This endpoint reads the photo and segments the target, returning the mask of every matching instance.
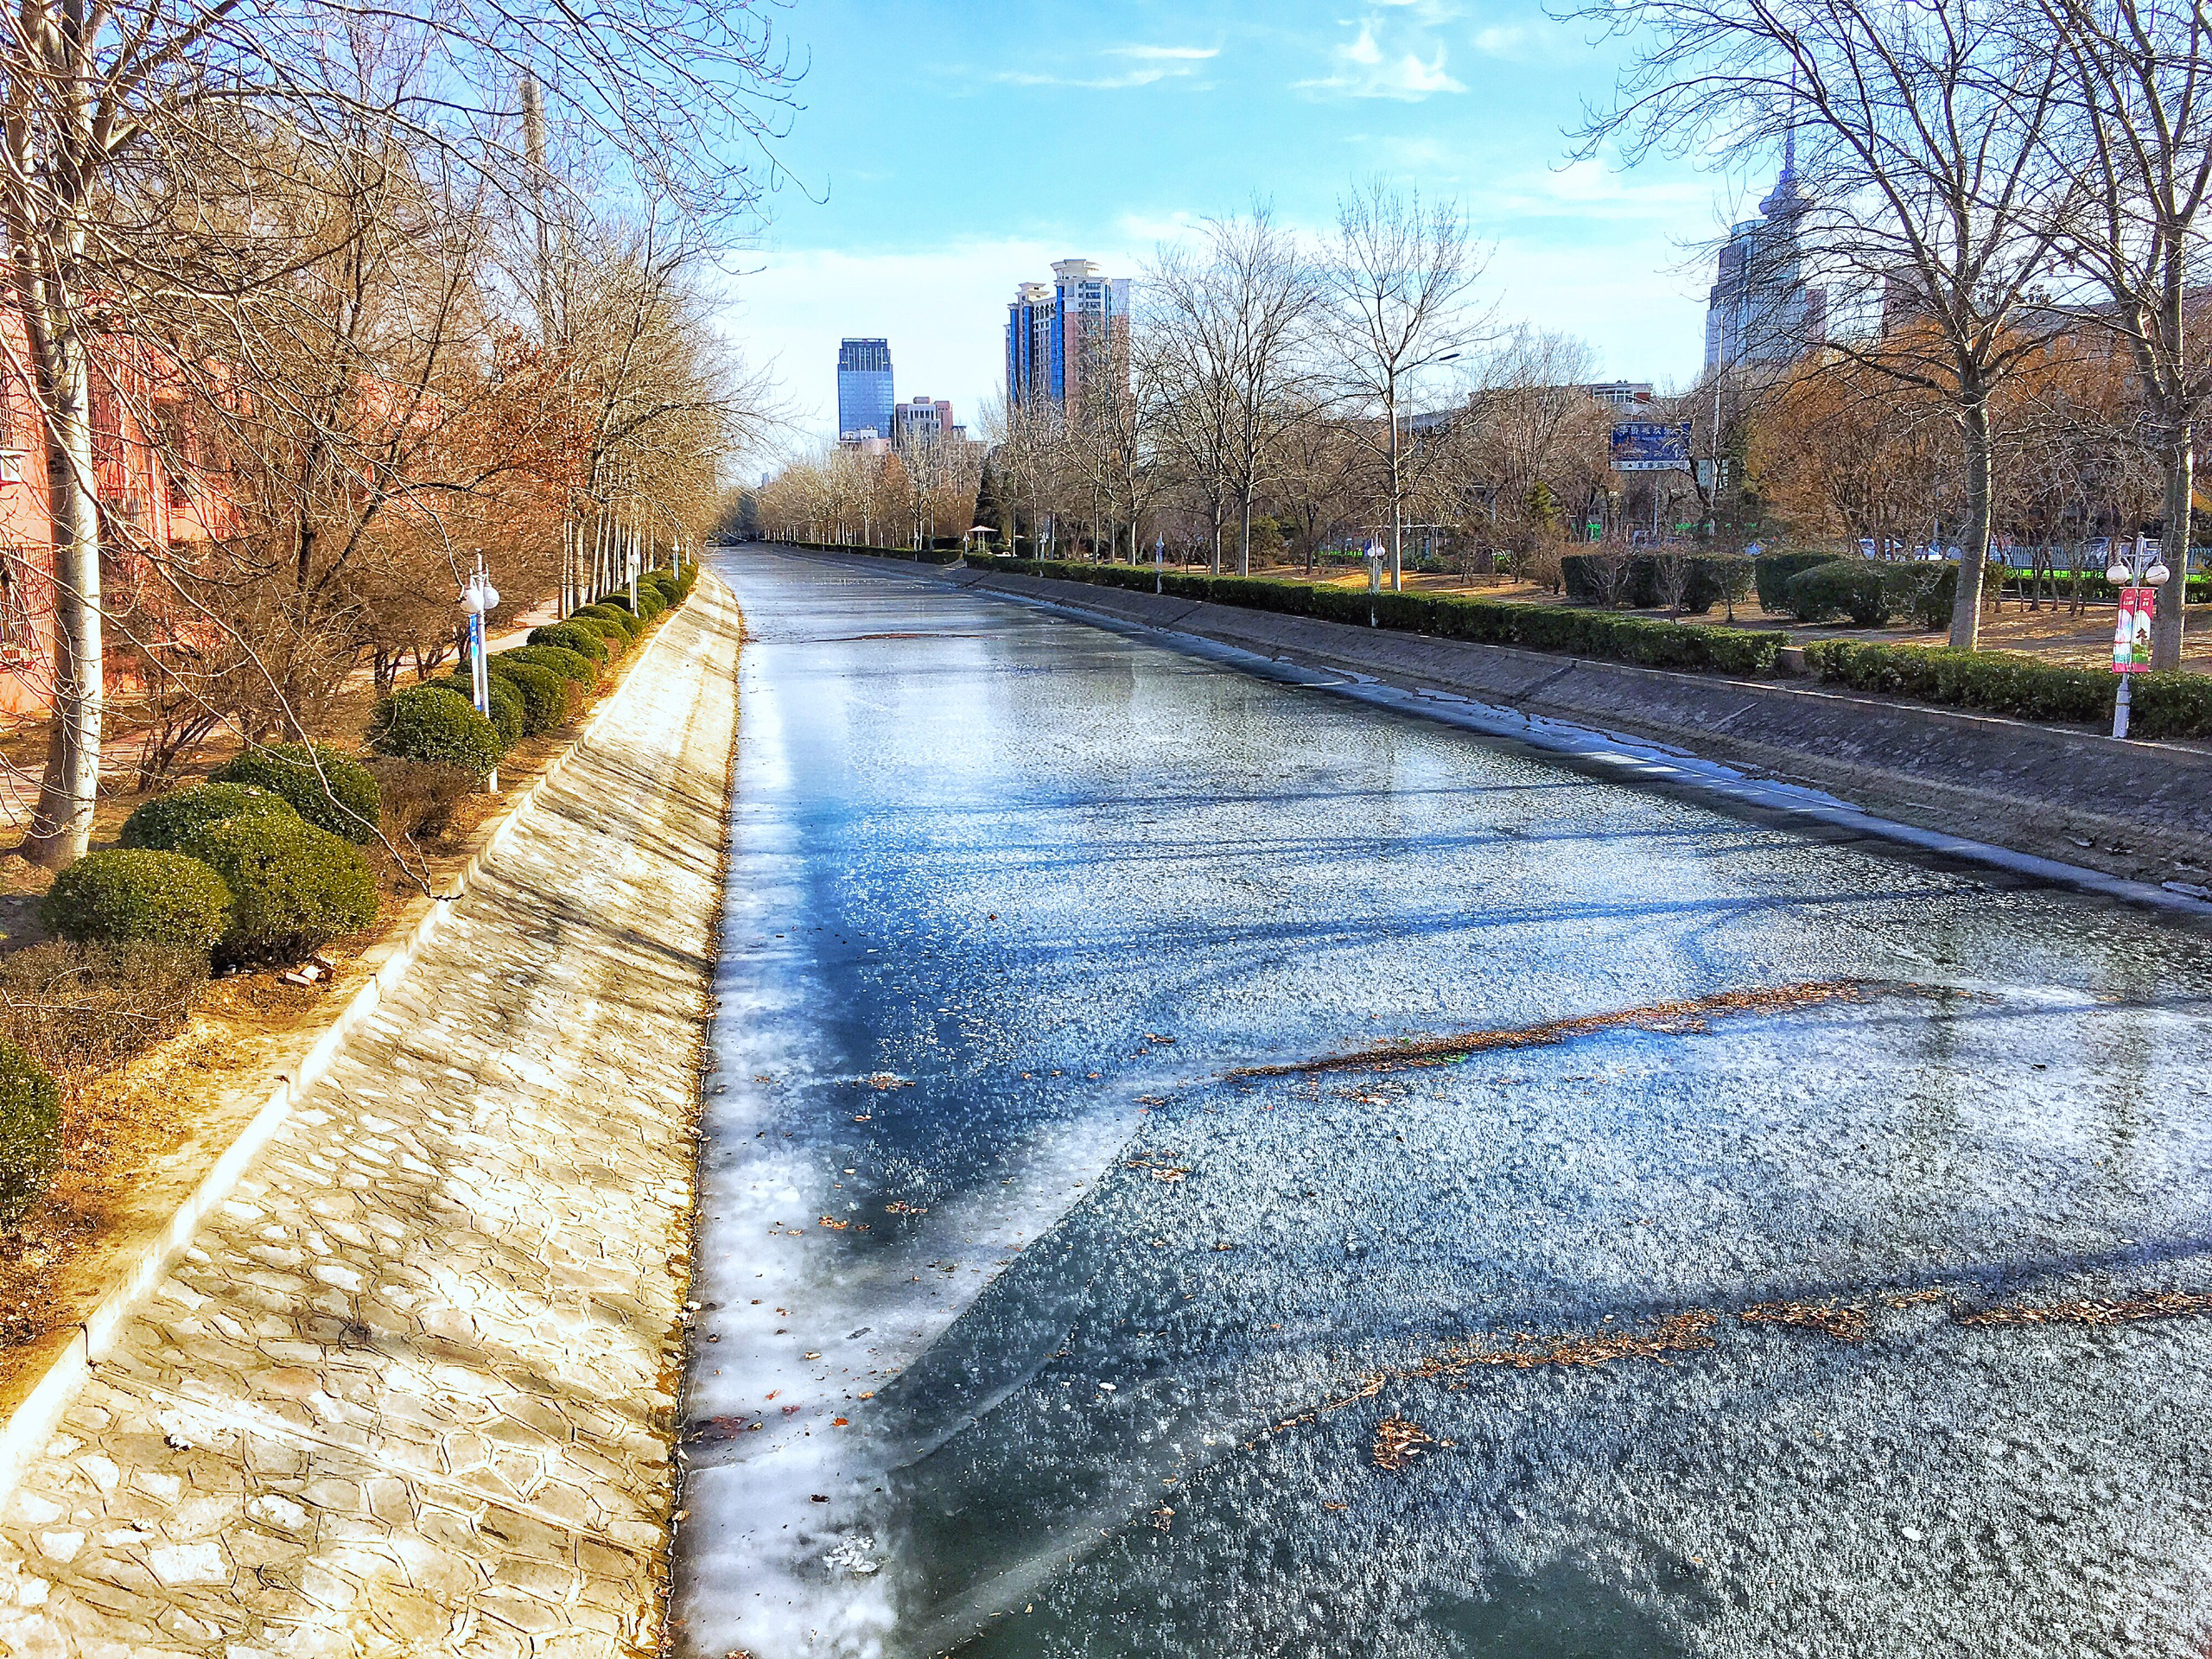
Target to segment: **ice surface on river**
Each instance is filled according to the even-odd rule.
[[[2212,1145],[2212,945],[2140,914],[1620,787],[1510,747],[1249,677],[1001,602],[757,551],[731,563],[752,629],[705,1198],[702,1292],[679,1604],[690,1653],[791,1656],[1580,1656],[2204,1654],[2212,1634],[2212,1319],[2027,1326],[1960,1324],[1954,1310],[2212,1288],[2203,1255]],[[1423,1032],[1523,1025],[1738,989],[1847,978],[1877,982],[1860,1000],[1489,1052],[1430,1070],[1223,1081],[1222,1071]],[[1402,1381],[1457,1342],[1632,1330],[1689,1310],[1713,1313],[1713,1346],[1585,1369],[1475,1369]],[[1867,1310],[1863,1340],[1736,1317],[1758,1303],[1836,1301]],[[1373,1466],[1375,1425],[1398,1413],[1439,1442],[1402,1474]]]

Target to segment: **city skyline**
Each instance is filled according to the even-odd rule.
[[[1700,372],[1713,249],[1773,181],[1778,154],[1739,177],[1713,176],[1663,160],[1627,171],[1604,159],[1570,162],[1562,130],[1611,88],[1614,54],[1533,8],[1433,1],[1344,10],[1292,0],[1256,19],[1250,6],[1210,0],[1176,9],[1133,3],[1038,16],[994,0],[958,7],[932,0],[864,7],[855,0],[819,0],[807,13],[803,111],[781,153],[805,192],[787,190],[725,316],[753,361],[776,358],[798,440],[827,440],[835,423],[815,364],[844,334],[886,335],[898,342],[902,372],[976,413],[1002,385],[1005,305],[1015,285],[1078,251],[1111,271],[1138,277],[1160,243],[1185,237],[1201,219],[1269,200],[1284,225],[1316,235],[1329,227],[1338,195],[1370,173],[1464,201],[1478,233],[1497,245],[1485,286],[1504,321],[1573,333],[1591,342],[1601,375],[1684,384]],[[925,149],[892,147],[868,111],[889,78],[931,105],[938,140]]]

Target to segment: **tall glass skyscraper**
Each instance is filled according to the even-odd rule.
[[[888,441],[893,435],[893,411],[896,401],[890,349],[885,339],[846,338],[841,344],[838,363],[838,429],[841,441],[867,429]]]
[[[1795,166],[1795,137],[1791,136],[1777,186],[1759,205],[1760,218],[1734,225],[1719,257],[1718,280],[1709,290],[1705,365],[1708,372],[1748,366],[1775,368],[1788,365],[1820,341],[1827,326],[1827,292],[1808,282],[1801,227],[1812,204],[1801,191]]]

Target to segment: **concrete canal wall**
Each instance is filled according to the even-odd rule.
[[[1195,637],[1296,664],[1367,676],[1416,690],[1442,690],[1515,711],[1613,732],[1840,797],[1885,818],[2153,885],[2212,887],[2212,746],[2117,741],[2097,733],[1877,699],[1794,683],[1693,675],[1358,626],[1076,583],[953,567],[933,574],[958,585],[1050,601],[1071,610]],[[914,572],[925,568],[855,558],[853,565]]]
[[[689,1279],[697,1083],[719,906],[741,624],[729,591],[709,575],[492,847],[470,885],[232,1184],[200,1209],[175,1265],[105,1332],[52,1426],[21,1460],[0,1510],[0,1653],[59,1659],[299,1659],[321,1655],[623,1659],[658,1650],[664,1618],[683,1306]]]

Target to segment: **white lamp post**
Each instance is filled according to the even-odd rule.
[[[2113,651],[2113,671],[2120,677],[2116,697],[2113,735],[2116,740],[2127,737],[2132,699],[2132,675],[2149,670],[2152,634],[2158,590],[2171,579],[2171,572],[2163,559],[2160,543],[2139,535],[2132,544],[2119,549],[2106,575],[2120,592]]]
[[[499,604],[499,594],[492,585],[480,550],[476,555],[476,567],[461,596],[460,605],[468,620],[468,646],[471,662],[473,699],[478,712],[489,719],[490,709],[486,640],[486,617]],[[496,767],[487,777],[487,792],[498,792]]]

